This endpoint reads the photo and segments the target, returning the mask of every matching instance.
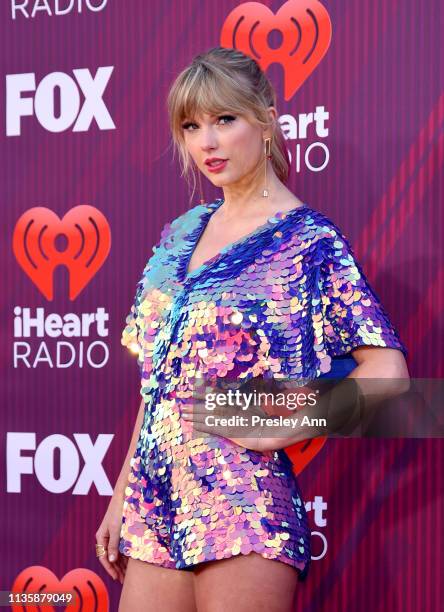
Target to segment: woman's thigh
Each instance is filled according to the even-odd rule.
[[[120,599],[118,612],[169,612],[196,612],[193,585],[194,579],[193,572],[164,568],[147,562],[129,558],[128,561]]]
[[[195,579],[194,588],[198,612],[220,612],[228,610],[239,612],[294,612],[294,603],[298,578],[297,570],[288,564],[264,558],[255,552],[247,555],[240,555],[225,559],[203,563],[194,570]]]

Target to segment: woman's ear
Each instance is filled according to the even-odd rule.
[[[268,113],[270,121],[273,123],[277,122],[278,117],[277,110],[274,106],[270,106],[269,108],[268,106]]]
[[[276,108],[273,106],[269,106],[267,109],[268,119],[271,125],[272,126],[277,122],[278,117]],[[268,126],[269,127],[263,128],[264,132],[266,132],[266,136],[271,136],[272,134],[273,127],[272,127]]]

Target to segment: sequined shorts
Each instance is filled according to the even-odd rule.
[[[217,436],[191,440],[174,448],[174,461],[156,461],[158,452],[144,459],[137,450],[132,460],[125,495],[119,549],[122,554],[167,568],[178,569],[191,569],[199,563],[255,552],[266,558],[280,561],[297,568],[300,581],[306,578],[310,561],[310,532],[305,509],[291,463],[284,451],[260,453],[242,448],[230,440]]]

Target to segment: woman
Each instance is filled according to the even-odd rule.
[[[320,213],[304,204],[285,186],[289,170],[288,154],[277,118],[275,91],[255,61],[238,51],[218,47],[198,56],[174,81],[168,99],[171,133],[181,157],[184,174],[194,167],[223,191],[223,199],[196,205],[165,227],[141,278],[121,342],[137,352],[141,376],[141,403],[132,439],[110,506],[97,532],[97,554],[108,573],[124,582],[119,612],[145,607],[154,610],[216,611],[222,609],[292,611],[298,579],[306,578],[310,560],[310,532],[300,491],[284,448],[295,441],[292,437],[258,441],[214,434],[205,437],[193,430],[192,413],[201,397],[198,384],[200,380],[243,384],[250,380],[303,381],[330,372],[333,357],[353,352],[356,367],[349,376],[406,378],[405,350],[338,228]]]

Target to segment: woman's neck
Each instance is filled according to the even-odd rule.
[[[267,197],[262,196],[265,185],[264,180],[264,171],[254,179],[243,180],[242,184],[228,185],[223,187],[224,201],[218,212],[218,216],[227,220],[243,217],[257,216],[263,212],[265,214],[270,211],[279,210],[279,206],[284,200],[288,200],[293,195],[277,177],[270,163],[267,169],[267,188],[270,195]]]

